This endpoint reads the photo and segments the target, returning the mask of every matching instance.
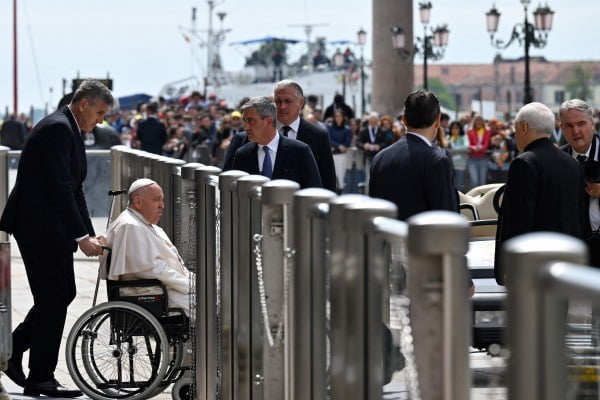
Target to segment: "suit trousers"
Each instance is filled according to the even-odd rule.
[[[60,346],[65,323],[68,305],[72,302],[76,295],[73,261],[73,253],[68,250],[59,254],[49,254],[43,251],[33,249],[31,244],[23,241],[18,233],[14,233],[24,263],[34,303],[23,322],[17,326],[13,333],[13,359],[19,362],[22,357],[22,353],[29,350],[29,380],[34,382],[52,379],[57,365]]]

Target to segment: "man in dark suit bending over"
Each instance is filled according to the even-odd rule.
[[[40,121],[33,130],[22,151],[15,185],[10,195],[0,221],[0,230],[13,234],[18,244],[25,267],[34,303],[23,322],[13,332],[13,351],[6,373],[10,379],[24,388],[24,394],[29,396],[76,397],[81,395],[80,391],[67,389],[53,379],[68,306],[76,296],[73,262],[73,252],[79,247],[88,256],[101,255],[102,249],[100,243],[96,238],[88,212],[82,187],[87,171],[86,157],[82,134],[91,131],[97,123],[101,123],[113,102],[113,96],[103,84],[94,80],[85,80],[77,89],[70,104],[64,106]],[[26,380],[22,367],[23,352],[29,350],[29,374]]]
[[[522,153],[511,162],[501,208],[497,233],[495,272],[496,281],[500,284],[504,285],[504,272],[500,261],[501,247],[506,240],[521,234],[537,231],[561,232],[582,239],[585,214],[584,184],[582,170],[575,159],[554,146],[549,138],[554,129],[554,115],[550,109],[541,103],[530,103],[520,109],[515,120],[515,138],[517,147]]]
[[[452,182],[453,172],[451,161],[442,150],[431,146],[440,125],[440,106],[437,97],[430,91],[420,90],[410,94],[405,100],[403,122],[407,128],[407,134],[392,145],[377,153],[372,162],[370,172],[369,195],[391,201],[398,206],[398,219],[405,220],[418,213],[430,210],[446,210],[458,212],[458,194]]]
[[[243,115],[244,126],[249,141],[235,152],[232,168],[254,174],[261,174],[272,179],[288,179],[298,182],[302,188],[313,187],[321,187],[321,181],[315,160],[309,147],[305,143],[280,135],[275,128],[276,109],[273,101],[266,97],[258,97],[252,99],[241,107]]]

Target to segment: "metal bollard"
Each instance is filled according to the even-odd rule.
[[[176,181],[181,179],[181,167],[186,163],[182,160],[178,160],[169,158],[164,158],[160,161],[159,168],[159,174],[154,179],[162,187],[164,195],[164,206],[163,215],[159,224],[172,240],[174,236],[176,208],[176,198],[177,194],[176,189]],[[143,159],[139,158],[140,164],[143,167]]]
[[[588,252],[583,242],[568,236],[554,233],[531,233],[514,238],[506,242],[502,249],[502,261],[506,275],[506,285],[508,290],[507,305],[507,343],[511,353],[509,361],[508,375],[509,383],[509,398],[516,400],[534,399],[555,400],[565,398],[566,386],[565,356],[563,352],[566,316],[566,305],[560,306],[555,299],[551,299],[544,291],[550,271],[550,262],[562,261],[572,263],[583,264],[587,262]],[[556,347],[549,348],[550,344]]]
[[[470,227],[466,219],[458,214],[444,211],[431,211],[414,216],[407,221],[409,225],[408,246],[408,288],[415,357],[420,385],[420,392],[423,399],[463,400],[470,398],[470,384],[469,351],[471,332],[468,291],[468,279],[466,257],[468,247]]]
[[[234,332],[236,347],[234,351],[234,364],[236,371],[234,386],[234,399],[239,400],[250,400],[256,388],[254,379],[257,378],[254,368],[255,351],[255,339],[252,334],[252,319],[257,317],[258,306],[252,303],[253,284],[251,270],[253,264],[252,243],[253,235],[258,232],[253,232],[251,228],[252,218],[256,218],[255,214],[261,211],[251,207],[252,193],[254,189],[269,181],[266,177],[258,175],[251,175],[239,178],[236,182],[236,210],[234,210],[234,226],[237,226],[237,233],[234,233],[234,245],[238,250],[237,259],[234,259],[233,268],[234,294],[234,313],[233,318],[235,322]]]
[[[0,242],[0,371],[5,371],[12,354],[12,342],[11,297],[11,261],[10,242]]]
[[[0,210],[4,210],[8,199],[9,191],[9,165],[8,154],[11,148],[4,146],[0,146]],[[9,240],[8,236],[6,232],[0,231],[0,241],[7,241]]]
[[[330,360],[331,392],[332,398],[344,399],[346,395],[346,385],[344,381],[344,373],[346,366],[346,333],[347,297],[345,281],[345,263],[347,248],[354,245],[347,240],[348,235],[344,225],[344,210],[346,206],[371,200],[368,196],[356,194],[348,194],[332,198],[329,204],[328,220],[329,234],[329,278],[330,322],[330,337],[331,353]]]
[[[220,263],[221,267],[220,284],[221,342],[221,370],[220,391],[222,400],[233,400],[234,377],[235,373],[233,361],[233,354],[236,348],[236,344],[234,340],[234,322],[233,318],[235,297],[234,296],[233,265],[234,256],[237,252],[237,246],[233,246],[237,225],[233,226],[233,204],[236,180],[244,176],[249,176],[246,172],[233,170],[220,173],[219,178],[220,204],[221,209],[220,218]]]
[[[345,399],[351,400],[366,399],[380,399],[382,395],[382,372],[377,387],[372,386],[373,382],[371,369],[378,366],[368,364],[373,357],[369,352],[377,352],[381,361],[377,364],[382,364],[383,334],[381,320],[381,302],[377,303],[378,310],[375,316],[370,315],[373,305],[369,304],[370,298],[370,266],[367,261],[369,253],[366,237],[372,228],[373,219],[380,216],[394,218],[397,214],[397,209],[395,205],[388,201],[377,199],[372,199],[364,202],[345,205],[343,213],[343,223],[348,235],[344,279],[347,307],[348,312],[345,317],[347,330],[344,380],[346,387]],[[374,319],[380,321],[372,327],[368,324]],[[371,346],[377,345],[378,351]]]
[[[198,197],[196,193],[195,170],[204,165],[197,163],[188,163],[181,167],[181,186],[180,190],[181,204],[181,223],[178,230],[174,233],[174,240],[179,243],[174,243],[178,249],[183,260],[187,268],[191,271],[196,271],[196,210],[198,206]]]
[[[324,256],[326,243],[324,225],[314,220],[321,217],[317,206],[330,201],[336,194],[328,190],[316,188],[309,188],[295,192],[294,199],[293,239],[295,253],[290,277],[287,310],[287,330],[286,345],[288,356],[286,373],[289,384],[286,399],[324,399],[326,392],[326,340],[327,335],[326,310],[326,286],[327,270]]]
[[[125,150],[127,147],[123,145],[111,146],[111,189],[118,190],[125,189],[122,182],[122,172],[124,160]]]
[[[254,246],[255,255],[252,270],[253,278],[257,283],[259,289],[252,294],[259,306],[259,315],[253,319],[253,329],[256,333],[256,337],[261,340],[262,350],[256,357],[262,367],[260,385],[262,390],[261,397],[265,399],[285,399],[285,386],[284,338],[288,337],[286,319],[287,312],[286,305],[289,282],[289,270],[292,266],[292,206],[294,195],[301,187],[295,182],[281,179],[265,183],[261,188],[261,198],[262,210],[260,220],[252,221],[260,226],[253,226],[253,231],[263,233],[254,237]]]
[[[196,264],[197,268],[196,279],[197,306],[196,311],[196,395],[202,399],[216,399],[217,366],[216,359],[217,354],[216,335],[216,264],[215,255],[216,243],[215,220],[216,216],[215,211],[217,204],[214,191],[209,194],[210,177],[217,175],[222,171],[218,168],[209,166],[201,166],[194,171],[197,198],[196,219]]]

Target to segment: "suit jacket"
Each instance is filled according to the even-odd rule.
[[[451,161],[442,150],[429,146],[420,138],[411,134],[407,134],[390,146],[379,152],[372,161],[370,172],[369,195],[375,197],[386,199],[396,204],[398,208],[398,219],[405,220],[418,213],[431,210],[445,210],[458,212],[458,194],[452,182],[453,174]]]
[[[583,173],[577,161],[557,148],[546,137],[534,141],[527,146],[522,153],[511,162],[501,208],[497,230],[495,274],[498,284],[504,284],[504,272],[499,261],[502,244],[507,240],[521,234],[538,231],[548,231],[564,233],[579,238],[583,237],[585,213],[585,202]]]
[[[300,184],[301,188],[314,187],[322,187],[321,181],[316,163],[308,145],[298,141],[282,136],[280,136],[275,161],[273,168],[272,179],[287,179],[292,180]],[[258,163],[258,154],[259,144],[250,141],[238,149],[235,153],[232,169],[244,171],[250,174],[260,174]]]
[[[155,154],[162,154],[162,147],[167,140],[167,133],[165,125],[161,121],[154,117],[148,117],[140,122],[137,131],[136,138],[140,141],[141,145],[140,149]]]
[[[381,127],[377,127],[377,131],[375,134],[375,140],[376,141],[372,142],[370,137],[369,128],[367,127],[359,132],[359,136],[357,144],[357,147],[363,149],[365,157],[370,160],[378,153],[378,151],[364,150],[364,145],[368,143],[371,144],[377,144],[380,146],[380,150],[388,146],[391,142],[393,138],[388,138],[385,131]]]
[[[583,238],[586,240],[590,251],[590,264],[597,267],[600,267],[600,238],[592,236],[592,230],[589,213],[590,201],[590,197],[584,189],[585,210]],[[596,153],[600,153],[600,137],[594,134],[589,154],[591,159],[595,161],[600,161],[600,156],[596,157]],[[565,145],[560,148],[572,158],[573,151],[570,145]]]
[[[306,143],[310,148],[315,159],[323,187],[332,191],[336,191],[336,180],[335,169],[331,147],[327,131],[311,123],[301,119],[297,135],[297,140]],[[223,170],[227,170],[232,169],[234,155],[238,148],[248,142],[246,132],[234,136],[231,141],[226,153]]]
[[[86,155],[83,142],[74,117],[68,107],[64,106],[40,121],[33,130],[27,141],[21,154],[16,181],[0,220],[0,230],[15,234],[22,251],[48,252],[54,254],[74,251],[78,248],[75,239],[86,235],[95,236],[88,212],[82,186],[87,173]]]

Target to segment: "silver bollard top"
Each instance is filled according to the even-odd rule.
[[[186,164],[184,160],[167,157],[167,158],[162,161],[166,163],[167,164],[169,164],[177,166],[182,166]]]
[[[335,193],[329,190],[321,188],[307,188],[296,191],[293,198],[294,212],[299,216],[305,217],[310,213],[315,204],[325,202],[329,202],[331,198],[336,197]]]
[[[217,175],[221,173],[221,169],[217,167],[213,166],[202,166],[197,168],[196,169],[194,173],[194,174],[196,181],[200,183],[205,183],[206,181],[205,180],[207,176],[213,175]]]
[[[267,205],[292,204],[294,193],[300,189],[300,185],[293,181],[285,179],[276,179],[262,185],[262,204]]]
[[[231,192],[235,190],[232,186],[232,183],[244,176],[248,176],[250,175],[246,172],[238,170],[231,170],[223,172],[219,175],[219,190],[222,192],[228,191]]]
[[[535,232],[518,236],[505,242],[502,249],[503,256],[524,256],[531,260],[538,259],[546,259],[554,261],[564,261],[581,264],[586,264],[588,260],[588,249],[584,242],[571,236],[559,233],[551,232]]]
[[[381,199],[370,198],[369,200],[355,203],[350,203],[345,205],[342,212],[342,223],[345,229],[351,230],[358,229],[365,229],[364,223],[370,221],[375,217],[380,217],[380,216],[393,218],[397,218],[397,206],[393,203],[389,201]]]
[[[239,178],[236,182],[236,191],[239,197],[249,197],[253,187],[260,186],[269,181],[269,178],[261,175],[248,175]]]
[[[456,254],[466,254],[468,250],[468,246],[470,234],[470,225],[466,218],[459,214],[448,211],[430,211],[418,214],[408,219],[409,230],[408,239],[408,249],[416,253],[435,254],[449,253]]]
[[[195,170],[200,167],[204,167],[204,164],[198,163],[188,163],[184,165],[183,165],[181,169],[181,175],[183,179],[191,180],[195,179]]]
[[[337,221],[341,220],[344,208],[349,204],[353,204],[370,200],[371,198],[368,196],[360,194],[346,194],[338,196],[331,199],[329,203],[329,214],[328,219],[331,221]]]

